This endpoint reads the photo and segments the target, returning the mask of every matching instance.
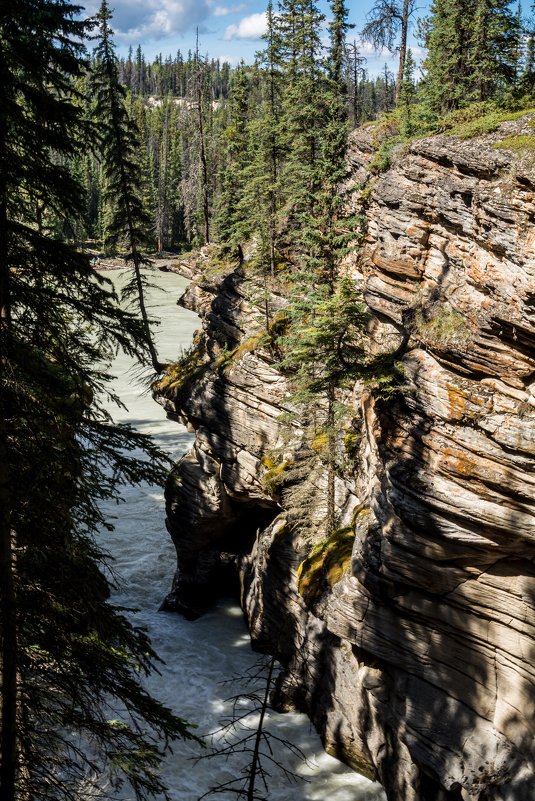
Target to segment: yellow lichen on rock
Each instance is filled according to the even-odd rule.
[[[355,533],[352,526],[348,526],[334,531],[327,539],[314,546],[308,556],[300,565],[298,571],[298,591],[305,601],[310,603],[316,600],[329,588],[334,586],[350,568],[351,558]]]

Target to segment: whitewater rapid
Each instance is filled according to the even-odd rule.
[[[148,682],[151,692],[181,716],[197,726],[196,733],[203,735],[216,730],[222,717],[229,715],[231,706],[225,699],[244,688],[244,683],[222,684],[236,676],[243,676],[259,657],[252,651],[241,611],[234,600],[223,600],[210,612],[196,622],[188,622],[176,614],[158,612],[159,605],[171,586],[175,563],[174,548],[165,528],[165,508],[163,488],[145,485],[123,488],[120,504],[107,503],[105,512],[115,525],[115,532],[102,534],[102,541],[114,559],[114,568],[122,584],[112,595],[112,601],[119,605],[139,609],[132,616],[135,624],[147,628],[156,651],[165,663]],[[347,801],[382,801],[384,796],[379,786],[353,772],[323,751],[319,738],[304,715],[269,713],[268,726],[300,747],[307,756],[306,762],[287,753],[281,753],[280,759],[305,780],[291,784],[273,768],[269,782],[269,801]],[[112,410],[116,422],[128,422],[142,432],[150,433],[174,461],[185,453],[193,442],[193,435],[175,422],[169,420],[137,377],[131,361],[121,353],[115,360],[111,371],[117,376],[113,388],[127,408]],[[190,344],[199,321],[196,315],[178,306],[177,301],[187,285],[187,281],[172,273],[155,272],[148,277],[160,289],[150,292],[149,304],[152,316],[161,320],[156,332],[157,347],[161,361],[175,360]],[[239,770],[240,764],[236,758],[226,762],[221,759],[194,761],[200,751],[198,746],[178,741],[164,763],[164,776],[174,801],[195,801],[212,786],[230,780]],[[120,284],[123,270],[106,274]],[[120,798],[133,801],[134,794],[126,792]]]

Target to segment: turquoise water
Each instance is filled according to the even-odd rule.
[[[165,528],[164,496],[161,487],[148,486],[124,488],[121,504],[107,504],[106,513],[115,520],[115,533],[103,535],[107,549],[115,557],[115,567],[123,586],[112,597],[117,604],[140,609],[133,615],[135,624],[147,627],[156,651],[166,662],[149,681],[151,692],[199,728],[201,735],[216,730],[222,717],[230,715],[231,703],[225,699],[243,689],[244,683],[221,684],[235,676],[243,676],[259,657],[251,651],[247,630],[239,607],[230,600],[224,601],[198,621],[188,622],[176,614],[158,612],[159,605],[170,588],[175,566],[174,549]],[[267,726],[277,734],[297,744],[307,756],[305,761],[281,750],[277,757],[294,772],[308,780],[289,785],[284,776],[273,769],[267,796],[271,801],[349,801],[380,801],[384,796],[379,786],[353,772],[323,751],[319,738],[304,715],[270,713]],[[130,422],[143,432],[150,432],[173,459],[179,458],[191,445],[193,438],[183,427],[168,419],[136,377],[129,360],[121,354],[114,363],[115,390],[127,408],[113,411],[114,420]],[[162,322],[155,332],[161,361],[176,359],[181,350],[188,347],[199,324],[197,316],[177,306],[177,300],[187,285],[187,281],[172,273],[150,273],[150,279],[161,289],[150,294],[151,313]],[[164,773],[174,801],[195,801],[213,785],[227,781],[239,772],[240,764],[237,757],[228,762],[219,759],[194,761],[199,752],[198,747],[178,742],[165,762]],[[119,283],[122,270],[106,274]],[[126,790],[121,797],[126,801],[134,800]]]

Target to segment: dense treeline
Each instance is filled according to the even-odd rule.
[[[221,235],[221,210],[232,192],[239,192],[231,165],[233,152],[237,159],[236,171],[243,169],[244,142],[229,142],[235,133],[236,103],[247,103],[246,118],[258,129],[266,91],[274,78],[261,51],[254,65],[234,67],[202,55],[197,44],[196,50],[147,62],[140,46],[125,58],[117,59],[117,78],[124,89],[127,112],[138,131],[143,208],[150,221],[147,246],[154,251],[185,249]],[[353,127],[397,109],[397,114],[407,117],[407,108],[416,107],[402,125],[405,135],[432,131],[445,113],[479,102],[514,105],[529,102],[535,87],[533,31],[516,6],[505,0],[477,0],[476,4],[454,0],[434,0],[428,18],[418,21],[418,34],[428,53],[419,70],[407,45],[409,30],[416,24],[414,4],[408,0],[376,0],[361,35],[362,39],[400,56],[396,76],[386,66],[380,74],[370,79],[356,36],[343,42],[340,85],[347,121]],[[85,183],[88,198],[85,217],[76,224],[74,238],[95,240],[101,252],[112,252],[118,245],[110,236],[105,171],[97,154],[87,154],[75,168]],[[96,68],[95,55],[89,71]]]
[[[260,54],[256,65],[231,68],[229,64],[203,57],[198,48],[184,57],[180,52],[173,58],[158,57],[151,63],[147,63],[139,46],[135,55],[116,60],[119,84],[126,90],[125,103],[139,136],[139,164],[142,174],[144,208],[152,222],[149,245],[156,252],[188,248],[207,240],[213,218],[224,203],[225,185],[229,180],[226,150],[231,131],[228,123],[234,101],[233,93],[247,91],[248,116],[254,116],[256,108],[260,108],[266,83],[269,79]],[[342,57],[342,84],[348,117],[354,126],[394,107],[395,79],[387,67],[375,79],[369,79],[357,44],[355,40],[349,45],[344,44]],[[107,254],[114,251],[109,232],[110,211],[106,199],[106,180],[101,160],[96,153],[87,153],[75,169],[83,178],[87,191],[86,213],[76,226],[75,235],[78,240],[96,240],[98,248]],[[79,88],[86,97],[91,97],[89,74]],[[93,56],[89,73],[97,68],[97,57]]]

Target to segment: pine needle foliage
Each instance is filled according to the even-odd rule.
[[[142,267],[151,264],[145,251],[151,239],[151,222],[143,201],[141,168],[138,159],[140,136],[135,122],[128,113],[125,101],[126,91],[119,81],[116,56],[109,21],[112,15],[108,8],[107,0],[103,0],[96,18],[98,25],[98,43],[95,53],[95,61],[90,88],[95,99],[94,112],[100,133],[99,146],[106,183],[104,197],[112,211],[108,226],[107,239],[112,246],[126,247],[125,262],[132,265],[133,275],[123,289],[123,298],[129,300],[135,299],[143,322],[145,337],[153,369],[158,373],[164,369],[158,358],[151,331],[151,324],[146,306],[145,295],[147,281],[142,272]]]
[[[438,116],[476,102],[482,102],[494,99],[503,100],[506,93],[511,90],[516,82],[521,31],[521,25],[508,0],[478,0],[474,3],[470,0],[434,0],[427,26],[426,43],[428,55],[424,63],[423,97],[428,105]]]
[[[101,570],[107,557],[94,541],[96,529],[113,527],[102,516],[100,501],[116,497],[120,484],[161,480],[166,469],[161,455],[147,437],[112,423],[101,400],[109,396],[107,362],[117,348],[146,361],[148,348],[144,326],[131,312],[122,309],[108,280],[93,271],[88,258],[57,237],[56,229],[43,221],[55,218],[74,223],[84,215],[84,197],[76,173],[67,167],[70,158],[81,158],[92,135],[83,120],[81,100],[72,87],[85,70],[83,41],[87,28],[80,20],[81,8],[59,0],[5,0],[0,11],[0,86],[3,100],[0,109],[0,387],[0,796],[3,801],[74,801],[94,778],[110,782],[110,794],[127,781],[138,800],[165,793],[157,768],[170,741],[190,735],[187,725],[147,693],[140,680],[155,666],[156,656],[144,632],[134,627],[108,600],[109,586]]]

